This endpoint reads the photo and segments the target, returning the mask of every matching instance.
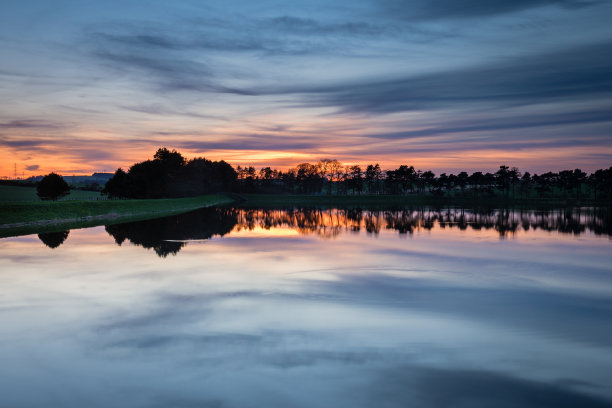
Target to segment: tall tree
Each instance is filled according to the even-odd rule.
[[[375,191],[379,194],[379,182],[381,178],[382,173],[380,167],[378,163],[374,165],[368,165],[365,172],[364,177],[368,190],[368,193],[371,193]]]

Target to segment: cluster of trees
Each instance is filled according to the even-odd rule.
[[[102,192],[110,197],[141,198],[184,197],[201,195],[224,191],[231,191],[235,186],[237,174],[233,167],[224,161],[212,161],[199,157],[187,161],[176,149],[171,151],[166,148],[159,148],[152,159],[134,164],[126,172],[121,169],[117,170],[114,175],[106,184]]]
[[[437,195],[449,195],[468,194],[475,197],[499,194],[512,198],[537,196],[538,197],[557,196],[581,198],[585,195],[595,198],[612,197],[612,168],[599,170],[589,175],[579,169],[562,171],[557,173],[549,172],[541,174],[521,173],[518,168],[503,165],[494,173],[475,172],[471,174],[464,172],[453,174],[443,173],[437,176],[434,172],[418,170],[412,166],[402,165],[396,169],[383,171],[378,164],[371,164],[362,169],[360,165],[344,166],[336,160],[325,159],[315,163],[303,163],[284,172],[265,167],[258,171],[253,167],[237,167],[239,192],[282,192],[316,194],[409,194],[413,193]]]
[[[413,166],[402,165],[395,169],[383,171],[378,164],[371,164],[363,168],[358,165],[346,166],[336,160],[324,159],[314,163],[302,163],[286,171],[282,171],[266,167],[257,170],[251,166],[234,168],[225,161],[212,161],[199,157],[187,161],[178,151],[160,147],[154,155],[153,159],[134,164],[126,171],[119,168],[101,191],[110,197],[137,198],[185,197],[221,192],[319,194],[339,194],[348,195],[371,194],[414,194],[444,196],[468,196],[475,197],[499,195],[509,198],[551,197],[600,199],[612,197],[612,167],[598,170],[589,175],[579,169],[537,174],[523,173],[517,168],[503,165],[494,173],[475,172],[470,174],[464,171],[457,174],[436,174],[431,171],[416,170]],[[55,199],[69,193],[69,187],[60,175],[52,173],[43,178],[36,188],[41,199]]]

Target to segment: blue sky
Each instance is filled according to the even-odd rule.
[[[12,175],[14,163],[27,175],[56,171],[74,173],[108,170],[150,157],[158,146],[174,147],[189,157],[204,156],[243,165],[284,167],[325,158],[335,158],[347,164],[379,162],[386,168],[405,163],[436,171],[493,170],[501,163],[536,172],[579,167],[588,171],[612,165],[612,2],[580,0],[461,1],[440,0],[428,1],[223,1],[0,1],[0,6],[0,137],[0,175]]]

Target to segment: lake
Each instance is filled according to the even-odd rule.
[[[276,209],[215,208],[154,220],[0,239],[0,407],[578,407],[612,407],[612,218],[610,209],[488,210],[414,208],[377,210],[335,209],[282,210]]]

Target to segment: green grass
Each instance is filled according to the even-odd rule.
[[[0,237],[10,236],[64,229],[88,227],[98,225],[158,217],[185,212],[199,208],[230,203],[232,199],[223,195],[210,195],[206,196],[174,199],[122,200],[90,201],[65,201],[51,202],[47,201],[31,202],[0,202]]]
[[[5,202],[20,202],[43,201],[37,196],[35,187],[22,186],[0,185],[0,203]],[[86,200],[91,200],[106,199],[99,192],[78,190],[71,190],[70,194],[61,198],[59,201]]]

